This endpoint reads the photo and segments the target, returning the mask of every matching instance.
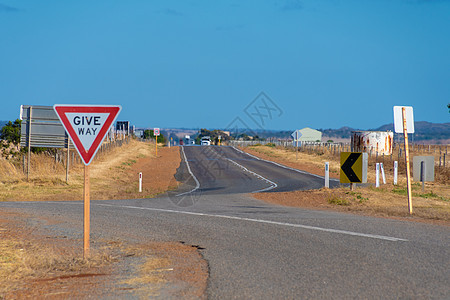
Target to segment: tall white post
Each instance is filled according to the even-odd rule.
[[[328,188],[329,188],[329,162],[325,162],[325,187]]]
[[[393,184],[396,185],[397,185],[398,181],[398,161],[394,161],[394,175]]]
[[[378,188],[380,185],[379,177],[380,169],[380,163],[376,163],[376,187]]]
[[[140,172],[139,175],[139,191],[141,194],[142,190],[142,172]]]
[[[383,181],[383,184],[386,184],[386,179],[385,174],[384,167],[383,163],[380,163],[381,172]]]

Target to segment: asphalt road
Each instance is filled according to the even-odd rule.
[[[118,238],[134,242],[146,240],[180,241],[201,247],[202,254],[209,264],[210,272],[207,293],[210,299],[361,299],[390,299],[419,298],[450,299],[450,231],[448,227],[338,213],[277,206],[261,202],[244,193],[266,190],[270,191],[323,186],[322,178],[283,168],[268,162],[258,160],[229,147],[185,147],[180,155],[188,161],[182,163],[176,176],[186,183],[182,189],[159,198],[149,199],[110,201],[91,201],[91,239]],[[3,202],[0,207],[18,208],[28,214],[51,217],[65,220],[58,224],[45,224],[46,228],[56,235],[66,235],[80,238],[82,234],[82,202],[29,202],[11,203]]]

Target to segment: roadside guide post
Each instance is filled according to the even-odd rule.
[[[382,163],[380,163],[380,168],[383,181],[383,184],[386,184],[386,178],[384,168],[384,164]]]
[[[398,161],[394,161],[394,173],[393,184],[396,185],[397,185],[398,179]]]
[[[219,146],[221,146],[221,135],[219,135],[218,138]]]
[[[329,188],[329,162],[325,162],[325,188]]]
[[[380,171],[380,163],[376,163],[376,187],[378,188],[380,185],[379,175]]]
[[[53,108],[60,120],[65,130],[72,141],[85,166],[84,171],[84,185],[83,189],[84,211],[84,222],[83,255],[85,259],[89,257],[90,253],[90,244],[89,240],[90,236],[90,164],[98,151],[111,126],[116,119],[122,107],[118,105],[105,106],[107,105],[71,105],[55,104]]]
[[[141,194],[142,190],[142,172],[140,172],[139,175],[139,191]]]

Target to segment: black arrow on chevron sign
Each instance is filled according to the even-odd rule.
[[[349,180],[351,182],[360,183],[362,182],[355,173],[352,168],[352,167],[361,155],[361,153],[351,153],[341,167],[342,170],[345,174]]]

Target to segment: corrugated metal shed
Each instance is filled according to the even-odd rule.
[[[322,132],[307,127],[300,130],[299,129],[300,135],[298,139],[299,142],[317,142],[317,141],[321,142],[322,136]],[[295,137],[294,138],[294,142],[296,142]]]

